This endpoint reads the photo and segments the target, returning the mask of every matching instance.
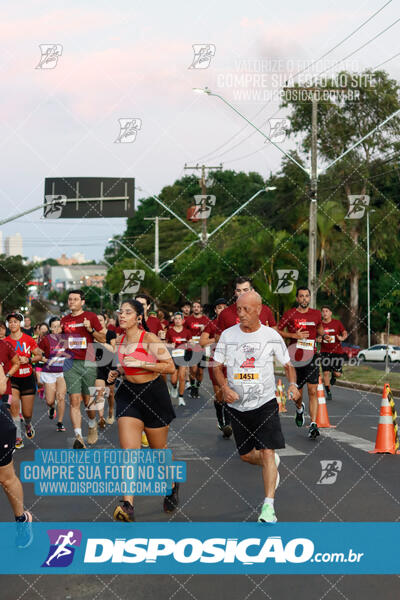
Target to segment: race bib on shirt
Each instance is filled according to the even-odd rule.
[[[191,339],[192,342],[197,343],[200,341],[200,336],[193,336]]]
[[[233,376],[235,383],[250,384],[258,383],[259,382],[259,378],[260,376],[258,372],[250,372],[252,373],[244,372],[233,373],[235,374]]]
[[[68,340],[68,348],[72,350],[75,349],[86,349],[87,347],[87,339],[84,337],[69,337]]]
[[[298,339],[296,344],[296,348],[303,350],[311,350],[311,352],[314,348],[314,344],[315,340],[311,340],[309,339],[306,338],[302,339]]]
[[[185,351],[184,349],[173,349],[172,352],[172,357],[175,358],[180,357],[184,357]]]
[[[30,368],[28,367],[26,368],[20,368],[19,371],[19,375],[26,375],[30,374]]]

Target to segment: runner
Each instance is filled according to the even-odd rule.
[[[237,310],[237,304],[235,302],[220,313],[218,317],[217,324],[218,328],[221,332],[230,327],[240,322]],[[251,280],[246,277],[238,277],[235,282],[235,288],[234,293],[236,300],[244,293],[254,289]],[[260,315],[260,322],[265,325],[276,329],[276,322],[273,314],[270,308],[266,305],[262,305],[262,309]],[[219,334],[217,334],[217,342],[218,340]]]
[[[64,370],[68,370],[72,366],[71,357],[71,353],[66,350],[67,342],[66,338],[61,334],[61,325],[59,317],[52,317],[49,322],[50,332],[40,340],[39,347],[43,352],[45,360],[41,375],[41,379],[44,385],[46,403],[48,407],[48,416],[51,421],[58,415],[58,420],[56,424],[56,430],[59,432],[66,432],[63,422],[65,409],[66,383],[64,377]]]
[[[94,354],[93,341],[104,343],[106,338],[106,331],[102,327],[96,314],[84,310],[85,299],[82,290],[70,290],[68,296],[68,306],[71,313],[61,318],[61,328],[64,334],[67,334],[68,348],[72,354],[72,367],[64,372],[64,376],[70,400],[70,414],[75,436],[73,448],[78,449],[86,448],[82,435],[81,425],[82,421],[81,412],[82,398],[86,407],[90,401],[90,387],[94,387],[97,373]],[[95,444],[98,438],[96,418],[95,411],[88,410],[88,435],[87,442],[91,445]]]
[[[191,312],[191,304],[189,301],[185,301],[181,306],[181,311],[183,315],[183,324],[185,324],[186,319],[190,316]]]
[[[167,386],[160,374],[172,374],[175,369],[171,358],[163,342],[154,334],[148,332],[142,304],[135,300],[122,301],[119,318],[121,326],[126,333],[117,339],[117,349],[120,366],[109,373],[108,382],[113,383],[118,376],[124,373],[124,377],[116,393],[116,411],[120,444],[122,449],[139,449],[141,445],[141,433],[145,430],[151,449],[163,449],[167,447],[167,443],[169,424],[175,417]],[[114,512],[114,520],[134,522],[133,496],[126,495]],[[171,494],[164,498],[164,512],[172,512],[177,508],[179,500],[178,495],[179,484],[175,482]]]
[[[41,376],[44,365],[44,362],[41,360],[36,363],[34,370],[37,383],[38,393],[39,397],[43,400],[45,391]],[[38,324],[38,331],[39,333],[38,338],[36,341],[39,348],[40,346],[40,342],[49,332],[49,328],[47,324],[43,322],[43,323]]]
[[[19,370],[19,361],[18,356],[9,344],[1,340],[0,345],[0,483],[4,490],[13,511],[17,527],[16,544],[18,548],[26,548],[31,544],[33,537],[31,522],[33,517],[30,512],[24,510],[23,488],[20,481],[15,472],[13,461],[13,454],[15,450],[16,436],[16,427],[11,416],[9,400],[11,395],[10,377]]]
[[[141,303],[144,309],[144,318],[146,321],[149,331],[154,334],[158,335],[165,330],[161,322],[156,316],[148,314],[150,309],[151,304],[151,300],[149,296],[145,294],[136,294],[136,300]]]
[[[348,334],[340,320],[332,319],[332,312],[329,306],[325,305],[321,308],[324,335],[317,341],[321,341],[321,346],[320,361],[323,374],[327,400],[332,400],[332,394],[330,388],[336,383],[336,378],[340,378],[342,374],[342,370],[344,359],[344,353],[341,342],[347,339]]]
[[[24,320],[24,327],[22,328],[22,332],[25,333],[31,337],[33,337],[34,333],[34,329],[32,325],[31,317],[29,315],[25,315]]]
[[[96,380],[95,384],[96,388],[96,401],[108,399],[108,417],[104,420],[104,408],[99,410],[99,420],[98,425],[101,429],[105,428],[106,424],[114,424],[114,396],[115,384],[111,385],[107,383],[108,375],[113,366],[115,347],[115,342],[117,335],[113,330],[106,329],[106,344],[96,343],[96,362],[98,363]],[[106,328],[106,315],[102,314],[98,314],[98,318],[103,328]]]
[[[206,349],[211,349],[210,356],[210,364],[208,368],[209,375],[213,386],[214,394],[214,403],[218,424],[219,431],[222,431],[224,439],[229,439],[232,434],[232,428],[230,422],[230,416],[223,401],[222,389],[218,384],[215,378],[214,369],[212,365],[214,358],[214,351],[213,347],[215,344],[217,333],[221,334],[216,324],[221,313],[227,306],[227,302],[224,298],[220,298],[215,301],[214,307],[216,315],[216,318],[205,327],[200,339],[200,345]],[[226,367],[223,372],[226,379]]]
[[[185,319],[184,325],[191,333],[192,350],[195,352],[199,350],[199,344],[201,335],[205,327],[210,323],[210,319],[203,314],[202,306],[200,301],[197,300],[192,303],[192,314]],[[200,385],[203,379],[203,367],[198,364],[189,367],[190,387],[191,398],[198,398]]]
[[[0,321],[0,338],[1,340],[8,336],[7,327],[5,321],[1,320]]]
[[[262,304],[261,296],[255,290],[241,294],[237,301],[237,307],[240,323],[222,332],[214,357],[215,378],[222,391],[224,401],[230,414],[234,437],[241,460],[262,467],[265,497],[261,512],[258,518],[258,522],[275,523],[277,519],[274,508],[274,498],[277,485],[279,459],[274,450],[286,447],[281,428],[278,406],[275,395],[275,382],[273,366],[274,357],[283,365],[289,382],[289,395],[295,400],[300,397],[295,381],[296,374],[283,339],[275,330],[260,323]],[[227,382],[223,372],[223,365],[227,365]]]
[[[321,321],[321,314],[319,310],[309,308],[310,300],[310,290],[306,287],[299,287],[296,292],[296,299],[298,306],[285,312],[278,325],[278,331],[285,338],[296,340],[288,346],[288,350],[296,369],[298,387],[300,392],[300,396],[297,402],[295,421],[298,427],[303,427],[305,420],[304,412],[305,406],[302,400],[303,386],[307,384],[309,403],[309,410],[311,421],[308,433],[309,439],[316,439],[320,434],[316,423],[318,406],[317,393],[317,387],[319,376],[319,367],[316,361],[316,334],[323,335],[324,331]]]
[[[189,329],[183,326],[183,314],[177,311],[174,315],[174,324],[167,330],[166,337],[167,345],[171,345],[171,353],[175,366],[175,370],[171,377],[172,390],[171,397],[176,398],[179,394],[178,405],[181,406],[185,406],[186,404],[183,396],[184,396],[187,367],[184,362],[187,351],[187,345],[192,335]]]
[[[42,352],[37,346],[36,342],[29,336],[21,331],[21,323],[24,317],[19,313],[10,313],[6,318],[10,331],[10,335],[4,340],[10,343],[14,350],[19,355],[20,365],[18,370],[12,375],[11,380],[12,391],[11,412],[14,423],[17,429],[16,434],[16,448],[20,449],[24,447],[22,438],[20,414],[20,408],[22,405],[22,413],[25,426],[25,431],[27,439],[33,439],[35,435],[35,430],[31,423],[34,402],[36,390],[36,382],[32,367],[32,364],[38,362],[42,356]]]

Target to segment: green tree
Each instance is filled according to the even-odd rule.
[[[21,306],[25,306],[27,301],[27,283],[30,279],[35,266],[24,264],[22,256],[8,256],[1,254],[0,257],[0,311],[3,315],[7,312],[15,309],[19,310]]]

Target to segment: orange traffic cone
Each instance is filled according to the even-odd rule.
[[[397,449],[399,445],[397,434],[397,426],[395,427],[393,416],[392,408],[388,397],[390,392],[390,388],[389,384],[385,384],[383,390],[378,428],[375,445],[375,449],[369,453],[385,453],[396,454],[400,453]]]
[[[317,414],[317,424],[318,428],[334,428],[337,426],[332,426],[329,421],[324,390],[324,386],[323,386],[321,377],[320,375],[317,390],[318,409]]]
[[[278,388],[279,402],[278,400],[279,408],[279,412],[287,412],[286,405],[286,399],[284,394],[284,390],[281,379],[278,379]]]
[[[279,390],[279,383],[276,390],[276,398],[278,405],[279,409],[279,413],[284,412],[283,409],[282,402]]]

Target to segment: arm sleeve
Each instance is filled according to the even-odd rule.
[[[92,313],[90,316],[90,322],[95,331],[99,332],[103,329],[101,324],[96,314]]]
[[[39,348],[43,351],[46,358],[48,358],[50,353],[49,350],[50,350],[49,345],[49,343],[46,337],[44,337],[39,343]]]
[[[8,359],[11,361],[12,358],[17,355],[17,354],[12,346],[7,341],[6,345],[7,347],[7,351]]]
[[[288,326],[289,321],[289,317],[288,313],[284,313],[281,318],[278,325],[278,329],[283,330]]]
[[[273,351],[276,358],[281,365],[284,365],[290,362],[290,357],[285,343],[282,337],[278,333],[273,342]]]
[[[270,327],[274,327],[276,326],[276,322],[272,311],[268,306],[268,324]]]

